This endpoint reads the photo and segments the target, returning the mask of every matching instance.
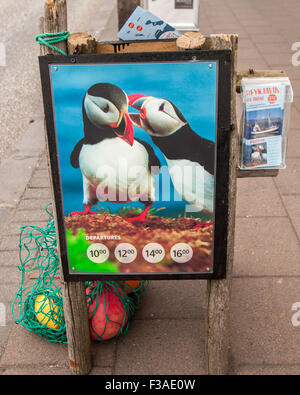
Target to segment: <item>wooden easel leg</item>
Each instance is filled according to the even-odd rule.
[[[208,304],[207,309],[207,330],[206,349],[207,371],[208,375],[227,375],[229,371],[229,358],[230,336],[229,322],[230,318],[229,313],[231,279],[227,278],[226,280],[212,280],[208,281],[207,290],[207,300]]]
[[[236,117],[236,78],[237,56],[238,36],[226,34],[211,35],[211,49],[217,50],[226,49],[230,49],[232,53],[231,86],[231,124],[234,125],[234,129],[231,133],[230,140],[229,187],[228,206],[228,229],[227,252],[226,263],[227,261],[227,278],[222,280],[212,280],[208,281],[207,290],[207,330],[206,347],[207,373],[210,375],[226,375],[229,371],[230,324],[230,300],[232,277],[234,250],[234,240],[236,201],[236,186],[237,172],[238,150],[238,134],[236,126],[237,122]]]
[[[92,368],[91,345],[89,330],[88,317],[85,288],[84,282],[63,282],[62,287],[64,310],[68,343],[68,350],[70,365],[74,373],[80,375],[88,374]],[[45,3],[45,10],[44,17],[40,19],[39,23],[40,33],[53,33],[67,30],[67,5],[66,0],[47,0]],[[56,56],[56,52],[45,46],[41,46],[41,56],[52,53]],[[67,53],[67,43],[65,41],[56,44],[60,49]],[[56,213],[54,212],[56,227],[58,229],[56,217]],[[54,202],[54,195],[52,189],[52,199]],[[57,249],[59,254],[59,243],[58,241]],[[51,170],[49,174],[51,179]],[[46,136],[46,144],[48,143]],[[50,185],[53,185],[51,181]]]
[[[70,365],[74,373],[78,375],[85,375],[89,373],[92,367],[91,352],[91,344],[89,330],[85,288],[84,282],[72,282],[66,283],[63,283],[63,294],[64,310],[68,343],[68,352]]]

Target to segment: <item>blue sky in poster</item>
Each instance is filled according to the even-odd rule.
[[[110,64],[80,65],[58,65],[57,72],[51,65],[51,73],[59,158],[63,193],[64,210],[67,216],[71,211],[81,210],[83,197],[82,186],[82,178],[80,170],[72,168],[70,161],[70,155],[77,142],[84,137],[82,114],[82,102],[87,90],[95,83],[106,82],[117,85],[128,94],[141,94],[168,99],[178,107],[185,117],[194,131],[205,138],[215,141],[216,97],[216,79],[217,75],[215,63],[201,62],[187,62],[185,63]],[[156,202],[154,206],[167,206],[167,210],[159,214],[164,215],[183,214],[186,202]],[[144,140],[152,145],[162,164],[166,164],[165,160],[159,149],[153,145],[152,141],[145,131],[135,127],[135,136]],[[99,203],[99,206],[105,208],[109,207],[114,210],[121,206],[117,204],[107,203]],[[132,205],[143,207],[139,202]],[[159,182],[159,175],[154,182]],[[209,68],[210,63],[213,67]]]

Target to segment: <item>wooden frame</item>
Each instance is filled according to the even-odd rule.
[[[230,50],[232,55],[231,70],[231,116],[230,123],[233,127],[231,131],[226,132],[230,134],[229,143],[230,156],[229,165],[230,182],[229,186],[228,215],[229,219],[227,241],[228,248],[226,257],[227,265],[227,279],[209,280],[207,286],[206,366],[208,375],[223,375],[229,373],[229,358],[230,336],[229,326],[230,320],[230,301],[234,248],[235,213],[236,201],[236,182],[238,173],[237,168],[238,133],[236,125],[236,104],[237,60],[238,36],[231,34],[212,35],[206,39],[205,47],[215,50]],[[68,342],[68,352],[71,370],[76,374],[87,374],[91,371],[92,365],[91,350],[86,303],[85,287],[83,281],[73,282],[63,282],[62,286],[64,302],[64,311],[66,323]],[[48,32],[52,33],[67,30],[67,7],[66,0],[48,0],[45,5],[45,15],[40,21],[40,33]],[[141,43],[126,44],[122,43],[111,45],[99,43],[95,51],[103,53],[108,52],[113,53],[119,50],[133,52],[141,51],[140,47]],[[93,47],[80,42],[80,45],[69,45],[69,50],[71,55],[74,48],[81,50],[76,53],[94,53]],[[176,42],[161,43],[155,43],[152,50],[159,51],[161,46],[165,50],[175,50]],[[272,171],[265,170],[264,172],[260,171],[243,172],[255,177],[266,176],[275,176]],[[49,48],[41,46],[41,54],[58,54]],[[118,0],[127,8],[132,5],[133,0]],[[56,45],[64,51],[68,51],[66,41]],[[143,52],[150,50],[151,43],[144,43]],[[276,71],[267,72],[277,76]],[[253,74],[253,70],[249,70],[250,74]],[[183,50],[179,44],[178,49]]]
[[[227,165],[229,161],[229,151],[230,111],[230,82],[231,52],[227,50],[213,51],[162,52],[154,53],[139,53],[66,56],[52,56],[40,57],[40,63],[49,150],[49,154],[52,174],[60,248],[60,255],[65,281],[98,280],[117,280],[146,279],[150,280],[159,279],[216,279],[225,277],[227,261],[223,258],[227,256],[228,208],[228,198],[229,170]],[[115,274],[103,273],[99,274],[93,273],[88,274],[84,273],[71,273],[68,259],[61,184],[55,123],[54,119],[53,96],[50,74],[50,66],[87,64],[118,63],[172,62],[175,61],[189,61],[216,62],[218,66],[216,138],[215,150],[217,161],[215,175],[215,205],[213,261],[213,272],[179,273],[139,273],[125,274],[121,273]]]

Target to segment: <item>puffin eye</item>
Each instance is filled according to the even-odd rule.
[[[159,108],[159,111],[164,111],[165,109],[165,103],[162,103]]]
[[[104,113],[108,113],[109,111],[109,105],[107,104],[102,108],[101,109]]]

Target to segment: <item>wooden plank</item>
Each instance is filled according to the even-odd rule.
[[[282,70],[263,70],[247,69],[249,70],[245,70],[239,71],[237,73],[237,84],[236,82],[237,90],[236,88],[237,93],[241,93],[241,82],[242,78],[260,78],[267,77],[265,78],[272,77],[286,77],[286,73]]]
[[[96,53],[125,53],[148,52],[152,52],[173,51],[177,51],[176,40],[158,41],[150,41],[139,42],[124,42],[120,41],[114,42],[98,42]]]
[[[245,170],[238,169],[238,178],[260,177],[277,177],[279,173],[279,169],[261,169],[251,170],[243,169]]]
[[[75,282],[69,283],[62,281],[63,301],[68,343],[68,353],[71,368],[75,374],[81,375],[88,374],[92,368],[91,355],[91,343],[90,339],[85,289],[84,282]],[[47,0],[45,4],[45,17],[40,19],[40,33],[46,32],[50,33],[63,31],[67,30],[67,9],[66,0]],[[41,46],[41,55],[45,55],[51,53],[58,54],[45,46]],[[57,44],[58,47],[65,52],[67,52],[67,43],[65,41]],[[50,181],[50,185],[53,186],[51,171],[49,171]],[[59,238],[57,238],[57,250],[60,257],[59,246]],[[58,229],[56,213],[54,209],[56,229]],[[48,150],[47,148],[48,169],[50,170]],[[54,201],[54,195],[53,190],[51,187],[52,201]],[[47,146],[48,146],[47,133],[45,133]],[[63,273],[62,266],[61,273]]]
[[[222,280],[209,280],[207,286],[207,328],[206,345],[207,373],[210,375],[221,375],[228,374],[229,364],[230,331],[229,327],[230,317],[229,311],[230,307],[230,299],[234,251],[235,216],[236,206],[236,195],[237,163],[238,157],[237,153],[238,145],[238,132],[236,127],[230,134],[230,162],[229,177],[230,181],[229,188],[229,199],[228,214],[229,218],[228,229],[227,252],[227,278]],[[231,123],[236,126],[236,71],[237,59],[238,35],[211,35],[211,49],[217,50],[226,49],[232,49],[232,55],[231,108]]]

